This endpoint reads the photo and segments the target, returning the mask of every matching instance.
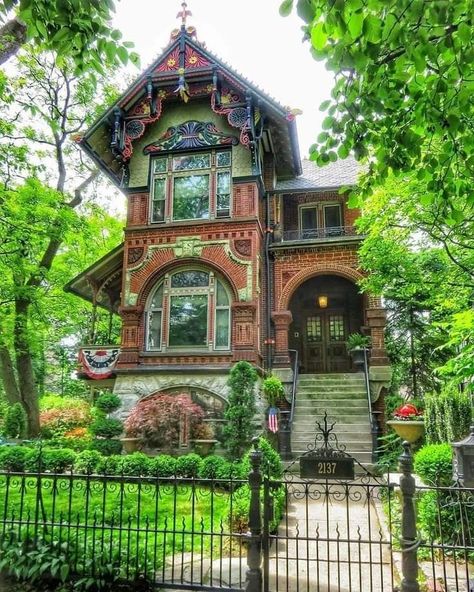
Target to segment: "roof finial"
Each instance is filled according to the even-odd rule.
[[[183,27],[187,26],[186,25],[186,21],[188,16],[192,16],[192,12],[188,10],[187,9],[187,4],[184,0],[181,5],[182,6],[182,10],[177,14],[177,18],[181,18],[181,22]]]

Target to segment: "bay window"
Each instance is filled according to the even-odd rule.
[[[200,153],[160,156],[152,159],[151,210],[150,219],[152,223],[171,221],[199,220],[228,217],[231,211],[231,150],[221,151],[214,150]]]
[[[151,294],[148,302],[146,314],[146,349],[150,351],[183,350],[230,350],[230,297],[224,283],[211,272],[200,270],[180,270],[162,278]]]

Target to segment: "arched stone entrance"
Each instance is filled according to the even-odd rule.
[[[288,340],[289,349],[298,350],[301,373],[318,373],[347,372],[353,369],[346,345],[348,335],[355,332],[360,332],[364,323],[364,297],[360,294],[356,285],[348,279],[334,275],[318,275],[307,280],[297,288],[291,297],[288,308],[291,313],[292,321],[289,325]]]

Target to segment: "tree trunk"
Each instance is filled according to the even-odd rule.
[[[0,344],[0,373],[5,393],[8,403],[13,404],[21,402],[20,394],[17,383],[13,364],[10,352],[5,344]]]
[[[14,18],[6,23],[3,27],[0,28],[0,65],[6,62],[18,52],[20,48],[26,41],[26,37],[27,29],[26,25],[16,18]]]
[[[14,340],[16,355],[16,363],[18,378],[21,401],[27,414],[28,422],[28,437],[38,437],[40,428],[39,419],[39,405],[32,360],[32,354],[28,338],[28,310],[31,303],[27,300],[16,300],[15,307]]]

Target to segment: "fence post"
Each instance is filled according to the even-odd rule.
[[[400,480],[400,488],[402,499],[402,511],[401,534],[400,540],[402,552],[402,579],[400,589],[401,592],[419,592],[417,550],[419,545],[419,541],[417,537],[416,518],[414,500],[414,496],[416,489],[415,484],[415,480],[412,473],[413,469],[413,461],[410,443],[404,440],[403,445],[404,451],[399,458],[399,466],[402,474]]]
[[[262,453],[258,448],[258,438],[254,438],[253,443],[254,449],[250,454],[251,470],[248,477],[250,492],[249,521],[249,530],[250,532],[249,545],[247,553],[247,561],[248,569],[246,573],[246,592],[262,592],[262,571],[261,567],[262,557],[262,548],[261,544],[262,532],[261,500],[260,501],[262,478],[260,469],[262,458]]]

